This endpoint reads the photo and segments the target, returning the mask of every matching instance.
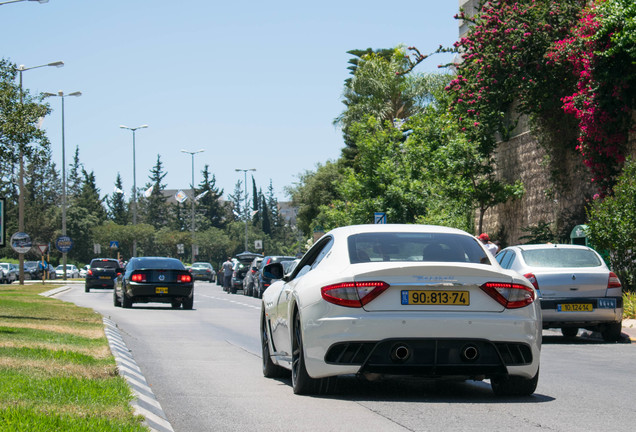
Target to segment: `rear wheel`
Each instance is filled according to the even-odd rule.
[[[576,327],[563,327],[562,329],[561,327],[561,331],[563,335],[563,336],[573,338],[571,337],[576,337],[578,333],[578,328]]]
[[[186,310],[192,310],[193,308],[193,294],[191,297],[184,299],[183,303],[183,308]]]
[[[267,325],[264,310],[261,315],[261,324],[260,328],[261,332],[262,358],[262,367],[263,375],[268,378],[273,378],[282,377],[288,374],[287,370],[273,363],[270,356],[269,343],[269,339],[267,329]]]
[[[533,394],[536,389],[538,382],[539,372],[538,370],[533,378],[526,378],[517,376],[491,377],[491,386],[493,391],[496,396],[529,396]]]
[[[133,303],[131,298],[127,296],[126,295],[123,291],[122,294],[122,307],[125,308],[131,308]]]
[[[622,321],[617,323],[612,323],[605,326],[601,332],[604,341],[609,342],[615,342],[620,341],[622,337],[621,333],[622,329]]]
[[[180,308],[181,304],[179,301],[173,301],[172,300],[171,305],[173,309],[177,309]]]
[[[120,301],[118,297],[117,296],[116,290],[114,288],[113,293],[113,303],[115,307],[120,307],[122,306]]]
[[[308,375],[305,364],[300,318],[296,310],[294,318],[294,326],[292,334],[292,386],[295,394],[320,394],[324,395],[332,393],[335,389],[336,377],[329,377],[317,379],[312,378]]]

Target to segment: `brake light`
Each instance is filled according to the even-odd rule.
[[[609,275],[608,283],[607,288],[621,288],[622,286],[621,282],[617,276],[614,272],[610,272]]]
[[[87,272],[88,275],[92,276],[93,274],[92,270],[90,268]]]
[[[539,287],[538,282],[536,276],[532,273],[528,273],[523,276],[534,286],[535,290],[539,290]]]
[[[131,281],[134,282],[147,282],[147,277],[145,273],[134,273],[131,277]]]
[[[512,309],[524,307],[534,302],[536,298],[535,292],[531,289],[522,284],[493,282],[488,282],[483,284],[480,288],[495,300],[506,308],[508,309]]]
[[[348,307],[359,308],[364,306],[384,292],[390,285],[381,281],[368,281],[366,282],[345,282],[326,286],[321,288],[321,294],[324,300],[337,305]]]
[[[177,278],[177,282],[182,283],[188,283],[192,281],[192,276],[189,274],[179,274]]]

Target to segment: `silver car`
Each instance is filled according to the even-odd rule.
[[[586,246],[559,244],[543,244],[541,245],[526,245],[509,247],[501,251],[496,258],[503,268],[514,270],[529,279],[539,293],[543,319],[543,328],[560,328],[564,336],[573,337],[577,335],[580,328],[601,332],[605,341],[618,341],[621,337],[621,324],[623,312],[622,286],[617,276],[610,270],[597,252]]]

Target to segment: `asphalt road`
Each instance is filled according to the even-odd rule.
[[[589,336],[566,341],[558,332],[545,331],[541,360],[541,373],[537,391],[532,397],[501,399],[493,395],[487,382],[430,382],[408,379],[369,383],[350,377],[339,379],[337,395],[327,397],[296,396],[292,392],[289,379],[272,380],[263,377],[261,371],[259,329],[260,300],[244,296],[227,294],[214,284],[196,282],[194,311],[174,310],[164,304],[135,304],[132,309],[115,308],[112,303],[112,290],[93,290],[86,294],[79,285],[55,297],[95,310],[116,323],[126,343],[175,431],[182,432],[211,431],[425,431],[569,431],[632,430],[636,421],[636,345],[627,339],[622,343],[610,344]]]

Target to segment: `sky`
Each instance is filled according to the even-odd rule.
[[[253,174],[257,187],[266,192],[271,182],[279,202],[290,199],[284,189],[298,183],[300,174],[339,157],[343,144],[341,131],[332,122],[343,111],[342,96],[344,81],[348,76],[349,49],[389,48],[401,45],[417,47],[423,54],[435,51],[439,45],[450,46],[457,39],[458,23],[453,17],[458,8],[457,0],[405,0],[398,2],[370,0],[273,1],[236,0],[227,2],[192,0],[182,2],[162,0],[51,0],[44,4],[28,1],[0,6],[0,57],[27,68],[63,60],[64,68],[46,67],[23,71],[23,87],[32,94],[81,91],[82,96],[64,98],[64,145],[67,168],[71,163],[77,147],[83,168],[94,173],[102,196],[112,194],[118,172],[121,176],[124,190],[130,196],[135,165],[137,188],[145,187],[159,155],[166,175],[163,182],[167,189],[189,189],[192,177],[192,156],[181,151],[205,150],[194,156],[194,181],[197,186],[202,180],[201,172],[207,164],[226,200],[245,175],[235,169],[257,169],[248,174],[248,191],[251,195]],[[51,143],[53,160],[61,172],[62,162],[62,130],[61,97],[47,99],[53,111],[42,123]],[[415,72],[439,72],[438,65],[451,62],[450,54],[438,54],[427,59],[416,68]],[[136,131],[134,165],[132,132],[118,126],[135,127],[147,124],[148,128]]]

